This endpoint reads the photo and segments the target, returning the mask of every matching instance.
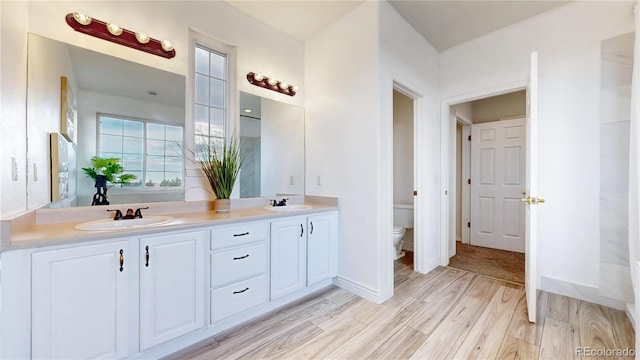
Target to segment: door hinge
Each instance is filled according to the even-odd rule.
[[[470,185],[471,185],[471,179],[469,178],[467,183]]]
[[[467,224],[468,229],[469,228],[471,227],[471,223],[469,221]]]
[[[417,196],[417,192],[415,189],[413,192],[413,196]]]
[[[471,141],[471,135],[468,136],[468,141]]]

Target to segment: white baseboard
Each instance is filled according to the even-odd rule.
[[[333,284],[354,294],[378,304],[382,303],[388,299],[393,296],[392,292],[387,294],[379,292],[367,286],[339,276],[333,279]]]
[[[635,304],[626,304],[625,309],[626,314],[632,325],[635,331],[636,328],[635,325],[636,321],[635,312]]]
[[[440,259],[437,257],[427,261],[426,263],[422,265],[420,269],[415,268],[415,266],[414,266],[414,270],[420,273],[424,274],[428,273],[433,270],[437,267],[441,265],[440,263]],[[448,264],[444,264],[445,267]],[[415,258],[414,260],[414,264],[415,264]]]
[[[412,243],[406,243],[406,241],[403,245],[403,250],[414,252],[414,244]]]
[[[601,295],[600,290],[596,287],[582,284],[578,284],[543,276],[540,279],[540,284],[539,289],[552,293],[563,295],[582,300],[624,311],[626,307],[625,301],[605,297]]]

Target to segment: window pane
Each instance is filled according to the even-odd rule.
[[[200,105],[195,105],[195,133],[199,135],[209,135],[209,107]]]
[[[175,156],[184,157],[184,153],[183,149],[182,142],[176,142],[172,141],[170,142],[166,142],[165,145],[165,155],[168,156]]]
[[[209,77],[200,74],[196,74],[195,79],[195,102],[198,104],[209,105]]]
[[[206,50],[196,47],[195,52],[195,71],[198,73],[204,74],[208,74],[209,72],[209,52]]]
[[[126,185],[122,185],[125,187],[137,187],[141,186],[143,176],[141,171],[126,171],[127,174],[132,174],[136,176],[136,179],[131,181],[132,182]]]
[[[123,145],[123,140],[121,136],[109,135],[100,135],[100,145],[99,152],[102,153],[108,152],[121,154]]]
[[[122,164],[125,170],[125,172],[129,173],[133,171],[141,171],[143,168],[143,158],[141,154],[123,154],[122,159]]]
[[[157,155],[164,156],[164,148],[165,142],[162,140],[154,140],[150,139],[148,140],[147,141],[147,155]]]
[[[211,86],[210,101],[209,105],[220,108],[224,108],[224,103],[225,99],[224,95],[224,86],[225,82],[221,80],[215,79],[211,79]]]
[[[123,135],[142,138],[144,137],[144,127],[143,129],[144,123],[141,121],[135,121],[123,120],[124,130],[124,131]]]
[[[134,154],[142,154],[143,152],[143,140],[140,138],[136,138],[124,137],[123,140],[123,146],[122,151],[123,153]]]
[[[226,80],[226,68],[225,63],[226,57],[222,55],[215,53],[211,53],[211,68],[210,72],[211,76],[216,78]]]
[[[184,185],[183,184],[182,172],[165,172],[164,175],[164,181],[159,185],[162,187],[176,187]]]
[[[147,170],[150,171],[164,171],[164,157],[162,156],[147,156]]]
[[[180,143],[183,139],[183,128],[178,126],[166,125],[166,135],[165,139],[168,141],[180,141]]]
[[[181,171],[183,167],[183,162],[181,157],[165,157],[165,170],[168,171]]]
[[[149,123],[147,123],[147,139],[155,139],[164,140],[165,136],[165,125],[161,124]]]
[[[105,117],[100,117],[99,126],[99,132],[102,134],[107,134],[122,135],[123,131],[123,120]]]
[[[225,132],[224,123],[224,118],[225,114],[224,110],[212,108],[211,111],[211,117],[210,122],[211,130],[211,136],[224,137]]]

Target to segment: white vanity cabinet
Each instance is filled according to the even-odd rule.
[[[271,287],[270,296],[272,301],[306,287],[306,228],[307,218],[304,216],[296,216],[283,220],[271,221]]]
[[[211,230],[210,281],[210,323],[214,323],[268,302],[269,286],[268,266],[269,262],[268,242],[269,238],[269,221],[246,223],[216,227]]]
[[[203,327],[204,323],[204,272],[203,261],[205,230],[175,233],[159,236],[152,236],[141,238],[139,242],[140,340],[140,352],[151,347]]]
[[[306,285],[309,286],[330,278],[336,276],[337,270],[337,236],[338,232],[337,225],[337,212],[328,213],[308,216],[307,221],[307,264]]]
[[[78,246],[71,248],[36,252],[32,254],[32,333],[31,354],[33,358],[63,359],[98,358],[110,358],[119,359],[128,357],[129,324],[128,320],[129,306],[129,275],[135,262],[127,240],[98,245]]]

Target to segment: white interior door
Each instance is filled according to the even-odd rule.
[[[521,202],[522,193],[525,188],[525,118],[475,124],[471,125],[471,228],[470,244],[480,246],[518,252],[525,252],[524,234],[525,230],[524,219],[524,207]]]
[[[526,134],[527,139],[526,144],[526,154],[527,158],[526,165],[527,169],[526,174],[526,180],[527,198],[521,200],[526,203],[525,210],[525,287],[529,321],[536,322],[537,279],[537,204],[545,201],[536,197],[538,193],[537,184],[537,132],[538,110],[538,83],[537,52],[531,53],[529,79],[526,94],[527,99]]]

